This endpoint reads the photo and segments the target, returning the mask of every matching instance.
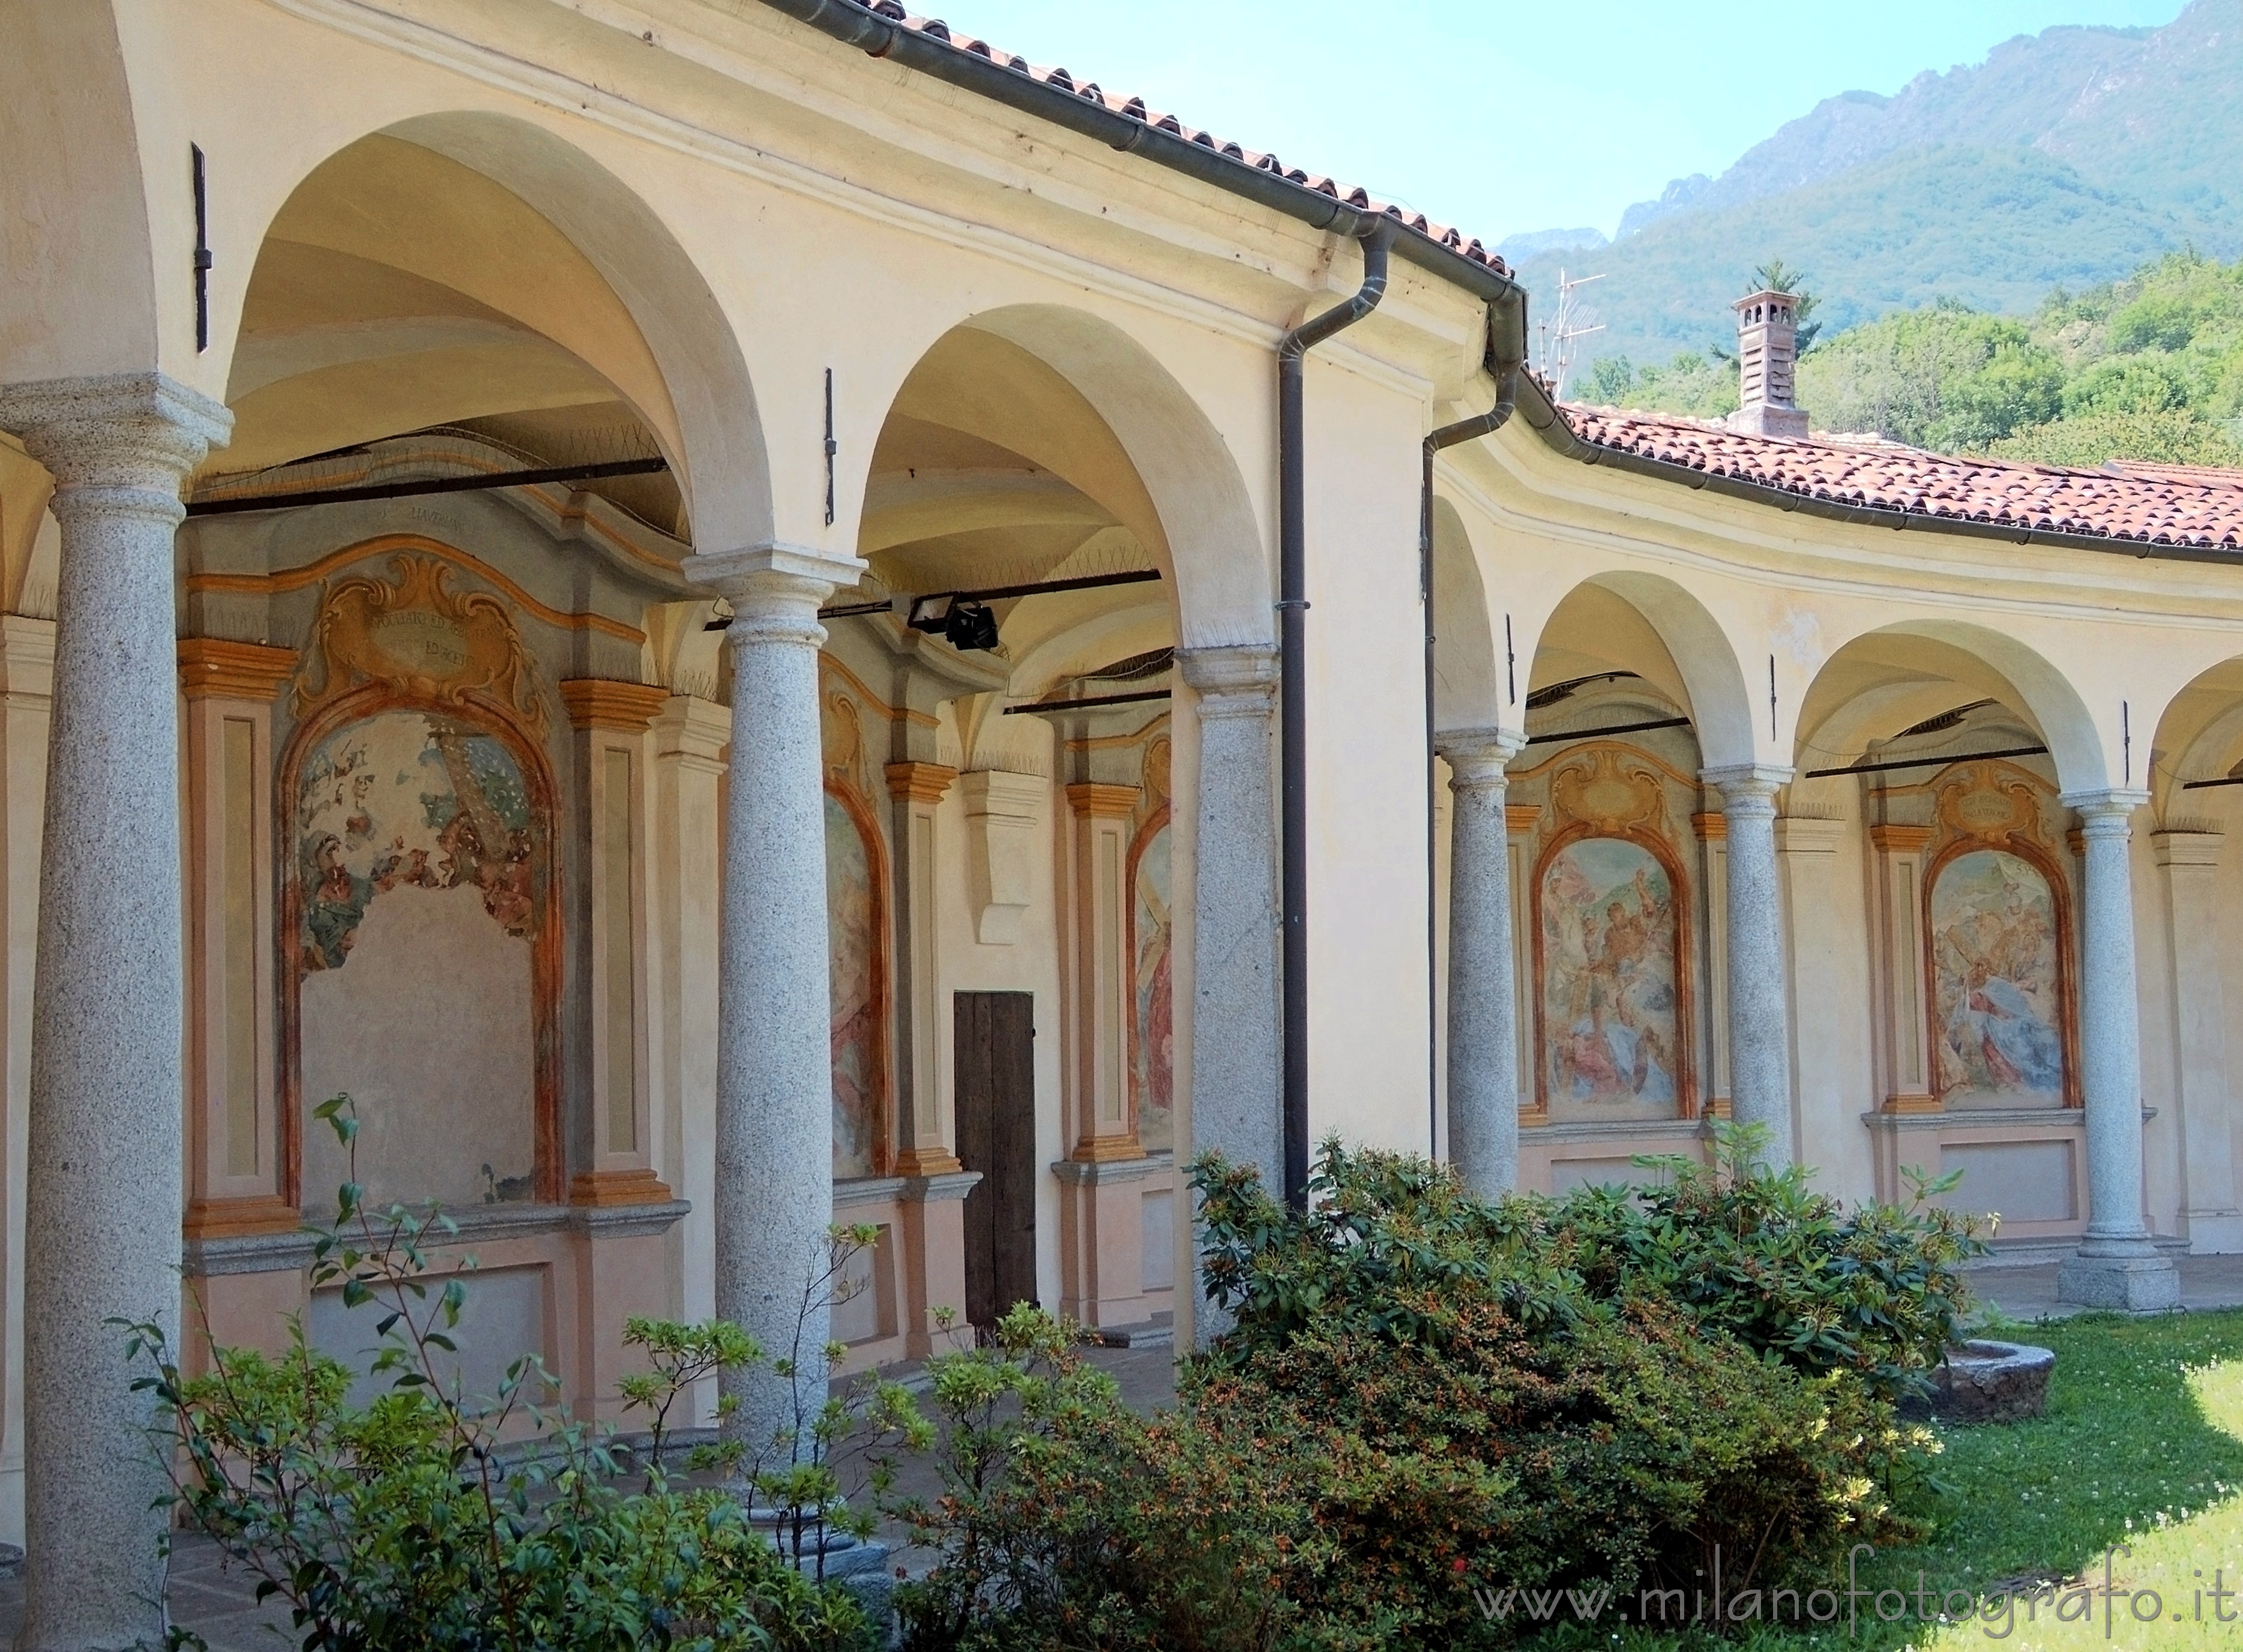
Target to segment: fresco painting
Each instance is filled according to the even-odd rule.
[[[293,814],[300,1081],[306,1107],[347,1091],[358,1103],[358,1176],[372,1200],[435,1199],[448,1205],[523,1201],[535,1196],[537,1021],[535,947],[544,910],[549,836],[515,754],[486,727],[440,711],[398,708],[345,725],[313,746],[299,766]],[[306,1124],[303,1160],[306,1194],[316,1202],[349,1172],[330,1131]]]
[[[1140,1144],[1149,1151],[1166,1151],[1174,1146],[1173,1098],[1174,1017],[1172,989],[1169,829],[1163,824],[1147,840],[1137,859],[1134,888],[1133,972],[1134,1034],[1131,1048],[1131,1082]]]
[[[1670,879],[1656,856],[1640,844],[1620,838],[1585,838],[1559,850],[1546,866],[1539,903],[1543,954],[1543,1058],[1546,1097],[1552,1105],[1638,1104],[1667,1111],[1678,1102],[1677,916]]]
[[[429,890],[475,889],[488,916],[516,939],[530,938],[537,923],[540,869],[529,792],[518,763],[502,742],[469,722],[417,710],[398,710],[347,725],[321,742],[302,765],[297,802],[298,869],[302,885],[300,964],[307,972],[344,968],[367,909],[377,897],[402,886]]]
[[[1940,869],[1931,893],[1930,929],[1932,940],[1934,1038],[1937,1093],[1950,1108],[1990,1105],[2060,1106],[2064,1098],[2064,1068],[2057,923],[2053,897],[2044,876],[2026,860],[2004,850],[1985,848],[1958,856]]]
[[[867,1178],[878,1173],[882,1031],[878,994],[877,909],[867,846],[855,821],[841,801],[829,791],[825,798],[829,944],[833,1144],[832,1175],[838,1180]]]

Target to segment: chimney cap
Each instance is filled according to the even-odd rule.
[[[1733,302],[1732,310],[1741,312],[1751,306],[1770,300],[1777,300],[1795,310],[1800,296],[1797,292],[1780,289],[1764,288],[1744,295]]]

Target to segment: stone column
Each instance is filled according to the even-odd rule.
[[[1792,776],[1789,768],[1755,764],[1705,770],[1702,778],[1722,793],[1727,851],[1728,1050],[1732,1117],[1737,1123],[1764,1125],[1768,1161],[1781,1167],[1795,1160],[1785,968],[1782,956],[1775,827],[1775,794]]]
[[[2185,1209],[2192,1253],[2243,1252],[2243,1213],[2237,1209],[2219,936],[2222,915],[2215,883],[2223,835],[2217,830],[2167,830],[2152,836],[2156,862],[2165,873],[2169,899],[2168,927],[2172,977],[2173,1038]]]
[[[1178,660],[1185,682],[1196,692],[1201,743],[1196,823],[1192,1073],[1193,1150],[1218,1150],[1235,1163],[1256,1166],[1272,1196],[1283,1194],[1279,901],[1272,744],[1277,674],[1276,653],[1266,645],[1183,649]]]
[[[2143,1161],[2137,970],[2128,838],[2131,810],[2149,800],[2145,790],[2112,789],[2064,795],[2063,802],[2081,816],[2085,855],[2080,991],[2080,1034],[2090,1201],[2089,1228],[2077,1255],[2065,1260],[2059,1270],[2059,1299],[2085,1306],[2145,1312],[2177,1306],[2179,1279],[2172,1264],[2152,1246],[2143,1212]]]
[[[1450,1162],[1467,1186],[1484,1198],[1515,1190],[1519,1166],[1519,1044],[1505,765],[1524,746],[1524,735],[1506,730],[1477,729],[1441,735],[1437,747],[1450,766],[1452,796],[1447,997],[1447,1123]]]
[[[727,637],[733,665],[731,759],[725,783],[724,870],[719,941],[719,1012],[715,1167],[716,1309],[753,1335],[768,1356],[798,1362],[791,1384],[765,1369],[726,1373],[724,1392],[738,1402],[724,1429],[755,1457],[781,1432],[807,1427],[825,1397],[830,1314],[805,1302],[813,1269],[822,1274],[832,1213],[829,970],[818,675],[818,604],[838,584],[854,583],[863,563],[776,545],[688,558],[686,577],[727,597],[735,613]]]
[[[155,1419],[153,1395],[134,1392],[116,1320],[158,1323],[178,1344],[184,1158],[181,856],[173,563],[181,479],[231,430],[227,409],[158,373],[14,386],[0,390],[0,420],[53,474],[61,543],[32,1038],[25,1250],[26,1615],[17,1647],[40,1651],[160,1644],[165,1636],[163,1537],[167,1479],[146,1431]]]

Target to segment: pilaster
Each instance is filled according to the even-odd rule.
[[[2165,830],[2152,835],[2154,858],[2164,876],[2172,982],[2172,1039],[2179,1098],[2179,1153],[2187,1236],[2192,1253],[2229,1253],[2243,1251],[2243,1212],[2238,1211],[2234,1178],[2233,1125],[2219,941],[2220,910],[2215,882],[2224,835],[2216,831]]]
[[[649,954],[650,797],[648,778],[649,729],[671,696],[660,686],[602,679],[570,679],[557,685],[571,722],[586,813],[579,831],[587,901],[579,922],[589,1010],[577,1041],[589,1085],[581,1094],[582,1118],[573,1122],[569,1203],[596,1207],[669,1202],[672,1193],[653,1171],[655,1148],[650,1076]]]
[[[906,1179],[941,1178],[961,1170],[944,1125],[940,1055],[940,957],[937,890],[940,806],[958,776],[956,769],[931,762],[905,761],[887,764],[885,772],[892,803],[892,835],[898,848],[894,870],[895,1044],[897,1120],[899,1145],[896,1171]]]
[[[1880,823],[1868,828],[1873,864],[1871,938],[1876,988],[1873,1003],[1878,1035],[1877,1060],[1882,1111],[1916,1114],[1940,1111],[1929,1045],[1929,1013],[1925,1001],[1928,953],[1923,932],[1925,851],[1934,833],[1930,826]]]
[[[191,1239],[294,1231],[302,1220],[289,1173],[296,1120],[278,1117],[275,1088],[273,846],[272,715],[273,702],[296,666],[294,650],[213,638],[187,638],[177,643],[178,675],[185,702],[185,915],[187,945],[186,1234]]]

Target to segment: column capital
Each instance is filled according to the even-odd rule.
[[[581,678],[562,680],[557,687],[573,727],[579,730],[600,729],[637,733],[646,730],[670,699],[670,690],[660,686],[605,679]]]
[[[1933,827],[1901,823],[1872,824],[1868,829],[1869,841],[1876,850],[1889,853],[1906,853],[1919,852],[1926,847],[1936,834]]]
[[[1438,732],[1435,737],[1435,749],[1452,769],[1451,789],[1460,790],[1499,784],[1504,781],[1506,764],[1526,747],[1527,738],[1523,732],[1492,727]]]
[[[1701,781],[1720,790],[1726,804],[1733,806],[1747,800],[1773,801],[1775,792],[1791,781],[1795,772],[1792,766],[1755,762],[1709,768],[1701,770]]]
[[[674,694],[666,699],[652,720],[657,757],[684,756],[713,763],[719,760],[731,736],[731,714],[729,708],[717,702],[684,694]]]
[[[855,584],[868,567],[860,558],[832,556],[811,548],[774,541],[735,551],[697,553],[684,559],[680,570],[686,579],[727,599],[735,612],[725,639],[733,647],[764,641],[821,645],[825,635],[815,618],[818,606],[838,587]]]
[[[1847,820],[1812,816],[1783,816],[1775,822],[1778,852],[1795,855],[1834,853],[1853,825]]]
[[[2130,813],[2150,802],[2149,790],[2132,788],[2096,788],[2061,793],[2060,802],[2079,814],[2088,836],[2124,833]]]
[[[1138,787],[1092,782],[1080,782],[1067,786],[1067,794],[1072,810],[1079,817],[1127,818],[1133,814],[1143,798]]]
[[[84,378],[23,382],[0,386],[0,427],[20,437],[28,453],[53,473],[61,492],[84,487],[120,487],[169,494],[175,507],[178,480],[230,437],[234,418],[229,408],[158,371]]]
[[[1199,715],[1203,719],[1228,716],[1267,715],[1273,709],[1279,678],[1279,657],[1276,648],[1263,643],[1179,649],[1175,659],[1185,682],[1200,695]]]
[[[932,804],[940,803],[959,776],[956,769],[933,762],[906,761],[886,764],[884,772],[892,799],[908,800]]]
[[[2163,868],[2216,868],[2225,836],[2218,829],[2186,829],[2159,830],[2152,834],[2152,843],[2157,863]]]
[[[271,702],[296,667],[298,655],[293,649],[214,638],[181,638],[176,646],[181,690],[188,700],[221,698],[257,702]]]

